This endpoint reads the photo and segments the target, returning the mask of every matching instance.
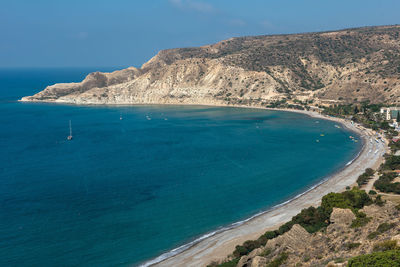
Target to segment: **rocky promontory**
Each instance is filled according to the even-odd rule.
[[[284,35],[274,35],[232,38],[212,45],[194,48],[183,48],[164,50],[160,52],[140,68],[132,67],[110,73],[95,72],[90,74],[80,83],[65,83],[52,85],[32,96],[23,97],[21,101],[39,101],[84,104],[200,104],[264,106],[282,100],[295,100],[313,102],[354,103],[368,100],[375,103],[380,102],[395,104],[400,102],[400,26],[380,26],[359,28],[328,32]]]

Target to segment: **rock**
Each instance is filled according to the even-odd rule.
[[[268,241],[266,245],[266,248],[274,249],[277,246],[288,248],[288,249],[293,251],[301,249],[306,249],[310,244],[311,238],[311,234],[308,233],[304,228],[297,224],[296,224],[292,226],[291,230],[278,237]]]
[[[374,102],[399,103],[400,85],[398,74],[394,69],[398,68],[397,60],[381,60],[386,57],[385,52],[390,50],[393,55],[400,54],[399,36],[400,26],[383,26],[370,28],[352,29],[323,33],[246,37],[229,39],[215,44],[194,48],[169,49],[161,51],[140,68],[130,68],[110,73],[95,72],[90,74],[80,83],[58,84],[50,86],[33,96],[24,97],[20,101],[39,101],[84,104],[201,104],[261,106],[284,99],[311,100],[319,104],[329,104],[367,100]]]
[[[247,267],[249,262],[249,258],[246,254],[245,256],[242,256],[239,261],[237,265],[235,266],[240,267]]]
[[[260,248],[255,249],[251,252],[250,252],[248,256],[250,257],[248,258],[253,258],[254,256],[259,255],[264,251],[264,248],[262,247]]]
[[[330,222],[334,224],[342,224],[348,226],[350,226],[352,222],[356,217],[353,212],[349,209],[347,209],[333,208],[333,210],[330,217]]]
[[[266,258],[258,256],[256,256],[252,259],[250,267],[262,267],[266,266],[267,260]]]

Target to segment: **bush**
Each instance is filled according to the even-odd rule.
[[[370,190],[368,194],[371,195],[375,195],[378,193],[376,191],[372,190]]]
[[[400,250],[393,250],[389,251],[381,252],[376,252],[371,254],[358,256],[353,258],[348,261],[348,267],[354,267],[375,266],[400,266]]]
[[[331,193],[323,197],[321,205],[319,208],[311,207],[304,209],[298,214],[292,218],[292,220],[279,227],[279,229],[275,231],[268,231],[256,240],[248,240],[241,245],[237,245],[232,255],[236,258],[239,258],[244,255],[246,255],[255,249],[265,245],[270,240],[289,231],[294,224],[298,224],[305,228],[310,233],[316,232],[322,229],[328,225],[330,215],[334,207],[339,208],[350,208],[358,218],[353,222],[355,227],[359,227],[364,225],[369,222],[370,218],[366,218],[365,214],[361,213],[358,213],[358,210],[372,203],[371,199],[365,191],[354,187],[353,189],[340,193]]]
[[[376,231],[371,233],[366,237],[369,239],[374,239],[375,238],[380,234]]]
[[[329,217],[334,207],[346,209],[347,208],[351,209],[355,214],[358,209],[362,208],[366,205],[372,204],[372,200],[365,191],[355,187],[351,190],[340,193],[330,193],[326,195],[322,198],[321,208],[323,213],[328,217]]]
[[[233,259],[229,261],[219,264],[215,264],[215,263],[209,265],[206,267],[236,267],[240,259],[238,258],[234,258],[236,259]]]
[[[283,253],[281,254],[276,258],[268,264],[267,263],[267,267],[278,267],[284,263],[288,258],[288,254],[287,253]]]
[[[361,244],[362,243],[349,243],[345,245],[348,250],[349,250],[359,247]]]
[[[366,214],[361,212],[357,212],[356,215],[356,219],[354,220],[353,221],[351,225],[352,228],[357,228],[365,226],[369,221],[370,223],[371,219],[370,217],[366,217]]]
[[[357,180],[357,184],[360,186],[364,185],[368,183],[368,180],[370,180],[374,174],[374,170],[370,168],[367,168],[363,174],[359,176]]]
[[[306,230],[310,233],[314,233],[327,226],[328,224],[328,218],[322,211],[321,207],[316,208],[314,207],[310,207],[306,209],[304,209],[298,214],[292,218],[292,222],[295,224],[300,224]]]
[[[388,240],[375,244],[373,250],[376,251],[383,251],[394,250],[400,248],[397,245],[397,241],[395,240]]]
[[[375,198],[374,202],[375,204],[381,207],[387,202],[385,201],[383,201],[381,195],[379,195]]]
[[[238,245],[233,253],[234,256],[238,258],[244,255],[246,255],[253,250],[260,247],[262,245],[256,240],[248,240],[244,242],[243,245]]]
[[[383,223],[379,225],[377,229],[377,232],[382,233],[383,233],[395,227],[397,225],[394,223]]]
[[[382,192],[400,194],[400,184],[399,182],[393,183],[392,182],[397,176],[397,174],[393,172],[388,172],[390,173],[385,173],[380,176],[378,180],[374,183],[375,188]]]

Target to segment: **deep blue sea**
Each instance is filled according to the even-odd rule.
[[[334,126],[333,122],[321,120],[294,113],[249,109],[190,106],[80,106],[16,102],[20,97],[32,94],[55,82],[81,81],[86,74],[97,69],[1,69],[0,74],[0,266],[118,266],[137,265],[217,229],[247,218],[293,197],[344,166],[358,153],[361,144],[352,142],[348,136],[353,134]],[[69,120],[72,120],[73,141],[67,141]]]

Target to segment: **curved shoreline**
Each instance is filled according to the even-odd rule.
[[[370,141],[375,134],[375,132],[357,125],[353,125],[348,121],[340,118],[325,116],[312,111],[290,109],[274,108],[268,108],[257,106],[234,105],[220,104],[201,104],[167,103],[157,104],[153,103],[145,104],[91,104],[87,103],[83,104],[59,102],[53,101],[24,101],[18,100],[22,102],[29,102],[84,106],[120,106],[167,105],[186,106],[233,107],[240,108],[259,109],[300,113],[316,118],[334,121],[351,131],[359,134],[363,141],[363,145],[357,156],[344,166],[326,177],[316,184],[292,198],[241,221],[233,223],[227,226],[205,234],[190,242],[143,263],[140,267],[155,266],[205,266],[211,262],[224,260],[234,249],[236,245],[241,244],[247,240],[252,240],[256,239],[266,231],[275,229],[284,223],[288,221],[302,209],[311,206],[315,206],[320,203],[322,196],[330,192],[339,192],[345,190],[346,186],[350,186],[354,184],[358,176],[362,174],[366,168],[374,168],[378,167],[383,159],[382,156],[386,150],[386,144],[377,143]],[[379,151],[379,153],[369,153],[372,151]]]
[[[322,196],[330,192],[337,192],[345,190],[346,186],[350,186],[354,184],[358,176],[362,174],[366,168],[370,167],[374,168],[378,167],[383,159],[382,157],[386,150],[386,144],[376,143],[371,141],[374,134],[374,131],[353,124],[341,118],[323,116],[317,113],[301,110],[267,108],[268,110],[292,112],[301,113],[312,117],[329,120],[339,123],[350,131],[357,133],[362,138],[363,142],[362,147],[355,157],[340,169],[325,178],[305,191],[292,198],[272,207],[265,211],[256,214],[242,221],[236,222],[215,231],[206,233],[193,241],[164,253],[157,257],[140,265],[141,267],[154,266],[205,266],[213,261],[220,261],[226,258],[233,250],[235,246],[242,243],[247,240],[256,239],[266,231],[270,230],[288,221],[302,209],[310,206],[314,206],[320,203]],[[243,106],[230,106],[233,107],[265,109],[266,108]],[[374,149],[380,153],[370,153]]]

